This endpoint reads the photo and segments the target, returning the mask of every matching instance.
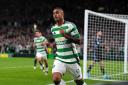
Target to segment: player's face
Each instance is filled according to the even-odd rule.
[[[102,32],[99,32],[99,35],[102,36]]]
[[[37,37],[41,36],[41,32],[36,32],[35,35]]]
[[[96,34],[100,37],[102,36],[102,32],[100,31]]]
[[[63,20],[64,18],[64,14],[62,10],[58,9],[54,9],[53,12],[53,17],[56,22],[59,21]]]

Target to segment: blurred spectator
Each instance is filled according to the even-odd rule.
[[[30,50],[30,46],[32,42],[33,36],[31,32],[29,31],[32,29],[27,28],[27,29],[19,27],[15,28],[14,26],[9,27],[11,26],[2,26],[0,29],[1,29],[0,32],[1,33],[0,40],[0,49],[1,53],[2,53],[10,51],[16,52],[20,52],[20,50],[28,50],[26,51]]]

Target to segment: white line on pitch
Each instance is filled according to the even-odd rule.
[[[0,70],[5,69],[9,69],[22,68],[33,68],[33,66],[18,66],[16,67],[8,67],[0,68]],[[52,65],[48,65],[51,67],[52,67]],[[38,66],[37,65],[37,67],[38,67]]]
[[[19,68],[27,68],[32,66],[19,66],[17,67],[8,67],[0,68],[0,70],[3,69],[8,69]]]

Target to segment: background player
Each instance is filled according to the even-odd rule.
[[[36,55],[34,63],[34,70],[36,67],[36,59],[40,64],[42,68],[43,60],[46,68],[45,69],[46,75],[48,72],[48,67],[47,54],[47,46],[42,44],[43,42],[47,42],[47,40],[43,35],[42,37],[42,33],[39,31],[35,31],[34,46],[35,44],[36,50]]]
[[[95,38],[94,36],[93,49],[93,55],[94,59],[91,65],[89,65],[87,72],[88,73],[88,77],[92,76],[90,74],[91,69],[93,68],[95,63],[98,62],[99,62],[100,68],[101,71],[104,76],[103,75],[104,79],[106,77],[105,72],[103,60],[103,53],[105,46],[103,42],[102,35],[104,34],[100,31],[99,30],[96,34]]]

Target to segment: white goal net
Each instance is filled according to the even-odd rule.
[[[99,79],[116,80],[128,80],[128,23],[127,19],[124,19],[125,16],[126,18],[126,14],[124,17],[120,15],[114,15],[98,13],[92,11],[86,10],[85,13],[85,17],[84,22],[85,20],[84,27],[84,56],[84,61],[83,70],[84,68],[83,74],[85,79]]]

